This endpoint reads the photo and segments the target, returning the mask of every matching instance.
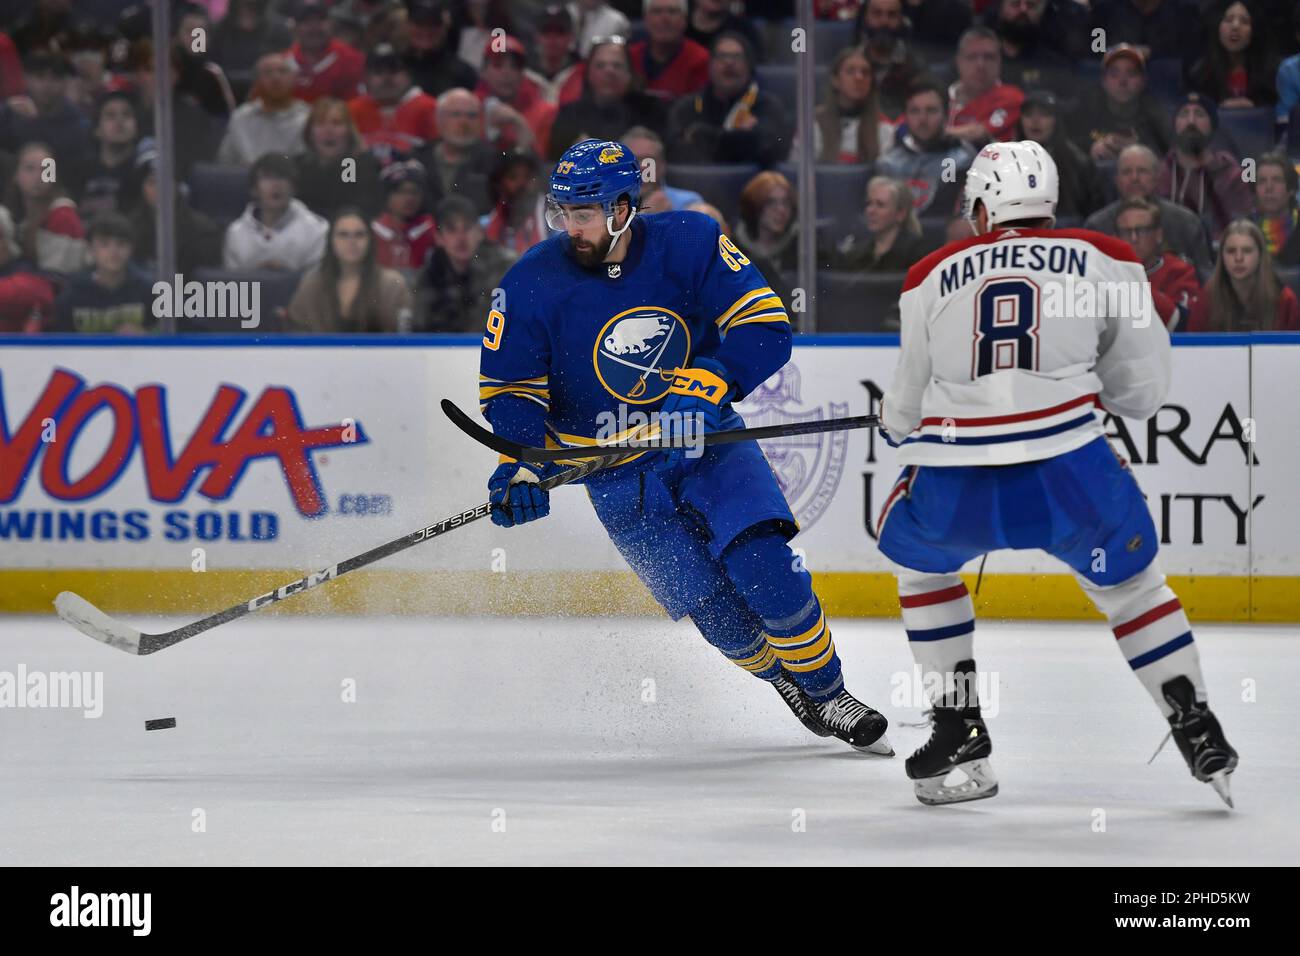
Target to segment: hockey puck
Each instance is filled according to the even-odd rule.
[[[177,720],[173,717],[164,718],[149,720],[145,720],[145,730],[148,731],[174,728]]]

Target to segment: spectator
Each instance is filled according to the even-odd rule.
[[[598,38],[627,37],[630,29],[630,22],[624,14],[616,10],[605,0],[577,0],[569,4],[569,11],[574,20],[577,39],[579,56],[587,60]]]
[[[255,162],[250,171],[250,188],[252,200],[244,213],[227,228],[224,241],[223,264],[227,270],[301,271],[319,262],[323,252],[329,223],[309,210],[294,194],[296,185],[294,168],[290,157],[267,153]]]
[[[22,95],[25,90],[21,59],[11,38],[5,33],[0,30],[0,101],[6,100],[10,97]]]
[[[908,89],[926,73],[926,63],[911,49],[909,21],[904,15],[903,0],[866,0],[858,20],[855,43],[863,46],[872,65],[874,84],[883,116],[892,123],[898,123],[903,112]],[[969,25],[970,11],[965,8],[965,25]],[[941,4],[943,0],[924,0],[928,4]],[[955,38],[948,46],[955,44]]]
[[[477,72],[458,57],[451,41],[453,22],[451,17],[449,0],[407,0],[408,31],[407,35],[406,62],[413,83],[427,93],[436,98],[449,89],[458,88],[473,89],[477,83]]]
[[[1166,251],[1159,206],[1149,200],[1135,198],[1121,201],[1116,220],[1116,235],[1131,245],[1145,268],[1158,314],[1170,332],[1184,327],[1201,291],[1196,269],[1191,262],[1174,253]]]
[[[568,84],[576,90],[571,99],[577,99],[581,90],[581,61],[576,54],[573,21],[563,4],[553,3],[544,8],[539,21],[533,68],[525,70],[525,77],[536,85],[546,101],[558,107],[561,103],[561,93]]]
[[[959,42],[956,58],[958,79],[950,88],[949,134],[977,148],[992,140],[1006,140],[1015,128],[1024,93],[1018,88],[1000,80],[1001,46],[998,36],[986,27],[976,26],[966,30]]]
[[[510,0],[463,0],[456,18],[459,27],[458,50],[459,57],[477,71],[481,70],[485,51],[493,37],[514,35],[518,32],[509,11]]]
[[[835,164],[854,164],[871,163],[894,144],[895,127],[881,115],[874,83],[873,65],[862,47],[847,47],[838,53],[830,66],[828,87],[824,101],[815,111],[815,152],[818,163]]]
[[[1018,138],[1039,142],[1053,158],[1059,174],[1059,195],[1056,211],[1057,218],[1082,218],[1101,208],[1105,203],[1105,185],[1100,173],[1088,156],[1066,138],[1059,123],[1059,107],[1055,96],[1047,91],[1030,91],[1021,106]]]
[[[740,198],[740,224],[736,233],[736,241],[744,250],[752,250],[780,270],[793,271],[798,268],[798,244],[797,199],[795,189],[788,179],[780,173],[769,170],[757,174],[745,185]]]
[[[384,211],[371,225],[378,263],[383,267],[397,270],[410,281],[425,264],[435,241],[433,217],[426,211],[428,188],[425,168],[416,160],[407,160],[390,164],[383,172],[381,178],[386,194]]]
[[[1300,331],[1300,305],[1293,290],[1281,283],[1273,269],[1272,260],[1259,227],[1247,220],[1235,220],[1225,228],[1219,259],[1210,278],[1191,312],[1187,331],[1203,332]]]
[[[965,175],[976,153],[968,144],[948,134],[944,125],[949,106],[943,89],[932,81],[922,80],[914,84],[907,98],[904,115],[907,131],[878,161],[876,172],[906,182],[912,192],[917,215],[950,215],[958,204]]]
[[[251,76],[261,56],[267,52],[287,50],[294,40],[288,21],[283,17],[269,11],[269,0],[232,0],[226,14],[212,32],[210,49],[213,59],[222,65],[231,76],[240,75]]]
[[[645,0],[645,22],[648,38],[631,43],[628,49],[634,70],[643,81],[645,91],[669,103],[681,97],[699,92],[709,81],[709,50],[686,37],[688,0]]]
[[[1200,22],[1195,4],[1186,0],[1098,0],[1093,5],[1092,29],[1103,29],[1109,47],[1121,42],[1137,47],[1146,60],[1171,58],[1190,64],[1200,53]]]
[[[295,64],[288,54],[281,52],[268,52],[257,60],[256,85],[259,97],[237,108],[231,118],[217,153],[217,162],[232,165],[249,166],[265,153],[296,155],[305,150],[304,133],[311,107],[295,96]]]
[[[170,74],[173,87],[173,104],[171,117],[177,179],[185,179],[197,161],[209,161],[218,152],[221,136],[219,126],[198,104],[191,95],[179,88],[180,68],[180,53],[173,47],[170,52],[171,66]],[[135,91],[139,130],[141,138],[156,138],[155,99],[151,92],[154,88],[154,58],[152,44],[148,38],[141,38],[131,45],[129,58],[132,86]]]
[[[906,183],[884,176],[874,176],[868,183],[863,218],[866,228],[865,235],[856,231],[850,232],[838,246],[835,268],[846,271],[877,273],[904,273],[928,252],[913,205],[911,193]]]
[[[610,38],[592,47],[583,72],[583,93],[579,99],[561,106],[552,129],[549,158],[556,160],[563,151],[575,143],[591,138],[605,140],[613,139],[632,125],[645,125],[658,132],[663,130],[665,123],[665,110],[661,101],[634,88],[636,81],[625,45],[620,38]]]
[[[1126,147],[1137,144],[1145,145],[1161,156],[1168,150],[1172,137],[1166,109],[1146,92],[1146,60],[1138,49],[1127,44],[1121,44],[1110,49],[1102,60],[1101,87],[1085,90],[1079,108],[1074,112],[1072,140],[1096,162],[1114,161]]]
[[[704,201],[702,197],[694,191],[674,188],[667,183],[667,162],[662,138],[645,126],[637,126],[628,130],[616,139],[631,150],[642,168],[642,182],[639,210],[646,212],[659,212],[684,209]]]
[[[1102,208],[1085,220],[1083,227],[1116,236],[1118,210],[1122,201],[1128,199],[1146,199],[1159,207],[1163,235],[1168,249],[1190,260],[1200,269],[1210,270],[1213,263],[1204,225],[1199,218],[1184,207],[1156,196],[1156,188],[1160,166],[1158,158],[1148,147],[1139,144],[1127,147],[1121,152],[1116,169],[1115,182],[1120,199]]]
[[[1275,263],[1284,266],[1300,266],[1300,230],[1296,227],[1300,219],[1300,210],[1297,206],[1296,197],[1300,183],[1295,166],[1284,153],[1267,153],[1258,160],[1254,185],[1255,211],[1251,218],[1260,228],[1265,237],[1267,248]]]
[[[34,333],[42,331],[53,315],[54,291],[49,281],[39,273],[31,263],[21,257],[21,250],[16,240],[16,231],[12,217],[6,207],[0,206],[0,333]]]
[[[365,64],[363,55],[352,47],[332,37],[327,4],[322,0],[298,0],[295,10],[295,41],[289,51],[298,67],[296,96],[310,103],[324,95],[348,101],[360,94]]]
[[[304,132],[304,150],[294,157],[298,186],[297,195],[308,208],[326,220],[331,220],[343,206],[355,206],[368,216],[378,215],[383,201],[380,179],[381,165],[374,155],[366,150],[347,105],[337,99],[322,97],[311,104]]]
[[[135,97],[124,89],[106,93],[97,104],[93,134],[97,147],[90,155],[79,157],[68,164],[71,168],[70,190],[77,200],[80,214],[88,220],[102,213],[125,211],[126,198],[135,177],[135,157],[139,139]]]
[[[223,119],[229,117],[236,107],[233,91],[222,67],[210,58],[207,48],[207,38],[212,31],[209,15],[200,3],[182,2],[176,7],[174,49],[178,52],[180,69],[179,88],[192,95],[202,109],[211,115]]]
[[[776,265],[752,249],[745,248],[737,243],[742,252],[758,270],[769,286],[787,306],[791,303],[792,288]],[[731,230],[720,209],[702,200],[687,207],[689,211],[703,213],[717,222],[723,233],[729,235]]]
[[[489,102],[498,99],[520,115],[531,132],[531,142],[518,142],[512,128],[506,127],[494,145],[503,152],[518,148],[529,148],[543,155],[548,151],[550,134],[559,108],[545,100],[540,89],[525,76],[526,54],[523,43],[511,35],[489,41],[488,49],[484,51],[481,78],[476,93],[485,102],[485,110],[490,109]]]
[[[84,226],[74,201],[69,198],[61,181],[49,172],[56,169],[50,148],[39,141],[26,144],[19,152],[16,169],[3,202],[17,220],[17,237],[23,258],[31,261],[40,269],[58,273],[73,273],[84,267],[86,248]]]
[[[366,59],[366,92],[347,103],[355,125],[362,136],[366,146],[384,159],[391,159],[396,154],[410,154],[437,137],[437,100],[412,83],[406,64],[393,46],[383,43],[373,49]]]
[[[74,22],[71,12],[72,0],[36,0],[29,16],[17,24],[11,32],[15,46],[22,51],[61,49],[65,47],[68,39],[75,31]]]
[[[492,166],[493,154],[484,137],[484,108],[478,98],[468,90],[454,89],[442,94],[438,100],[438,117],[439,139],[418,151],[416,157],[427,171],[430,202],[435,205],[446,195],[457,193],[469,199],[482,216],[488,214],[492,209],[487,187],[487,174]],[[497,103],[493,108],[510,110],[505,104]]]
[[[1250,191],[1236,157],[1225,150],[1211,149],[1211,139],[1217,125],[1217,111],[1212,101],[1196,93],[1190,93],[1174,114],[1174,145],[1163,161],[1157,188],[1158,194],[1190,209],[1205,221],[1213,240],[1217,240],[1229,221],[1248,214],[1252,204]]]
[[[534,245],[550,236],[545,217],[546,197],[541,185],[538,161],[534,154],[524,151],[515,151],[502,155],[489,178],[489,188],[495,206],[485,225],[485,237],[518,257]],[[646,194],[643,187],[642,196],[642,209]],[[622,141],[632,149],[631,142]]]
[[[995,9],[990,11],[988,26],[996,32],[1001,44],[1001,76],[1010,84],[1022,90],[1034,88],[1048,89],[1059,95],[1071,95],[1074,86],[1073,65],[1069,59],[1049,45],[1048,32],[1043,26],[1047,0],[999,0]]]
[[[481,332],[492,304],[494,291],[514,260],[513,255],[485,239],[473,206],[462,197],[450,195],[437,206],[437,245],[417,286],[416,306],[417,326],[421,332]]]
[[[69,72],[66,61],[58,54],[46,51],[37,51],[27,55],[24,62],[27,94],[11,98],[0,107],[0,148],[16,152],[23,144],[35,141],[46,143],[60,163],[66,163],[69,169],[87,152],[90,141],[88,120],[63,93]]]
[[[409,286],[398,272],[384,267],[378,262],[376,245],[363,213],[355,208],[343,207],[328,226],[328,242],[320,262],[304,274],[288,306],[289,326],[296,331],[319,333],[357,333],[408,332],[411,326],[413,299]]]
[[[711,52],[709,84],[700,93],[683,97],[673,104],[669,114],[667,142],[673,161],[708,163],[735,163],[754,162],[767,167],[784,160],[789,153],[793,128],[784,108],[776,98],[760,90],[753,78],[753,51],[739,34],[723,34],[715,42]]]
[[[157,322],[152,310],[152,282],[130,270],[133,241],[133,229],[125,216],[110,212],[93,221],[89,229],[91,267],[71,276],[55,305],[55,320],[50,330],[60,332],[139,334],[156,329]]]
[[[156,271],[156,226],[158,189],[156,172],[157,152],[152,140],[142,142],[135,164],[135,175],[127,193],[126,214],[133,228],[133,262],[141,271],[152,274]],[[179,240],[175,244],[175,268],[183,274],[188,274],[199,268],[218,267],[221,261],[222,231],[216,222],[193,208],[181,189],[177,187],[174,200],[174,231]]]
[[[1300,53],[1296,53],[1283,60],[1278,69],[1276,80],[1277,101],[1275,111],[1276,124],[1288,125],[1291,111],[1300,103]],[[1292,19],[1288,27],[1292,36],[1300,42],[1300,2],[1296,2],[1292,10]]]
[[[1211,27],[1207,39],[1205,55],[1189,72],[1188,87],[1216,102],[1223,109],[1273,105],[1278,97],[1276,86],[1277,64],[1272,55],[1267,35],[1262,29],[1263,22],[1259,9],[1240,0],[1217,0],[1210,12]]]
[[[120,81],[108,70],[109,56],[116,39],[115,35],[110,29],[91,23],[84,23],[70,36],[67,52],[71,75],[65,86],[64,92],[78,110],[85,115],[92,115],[102,96],[109,90],[120,88]]]
[[[763,38],[754,24],[754,18],[738,15],[733,9],[737,6],[729,0],[693,0],[685,35],[705,50],[711,49],[714,40],[722,33],[733,32],[743,35],[755,51],[758,61],[762,61]]]

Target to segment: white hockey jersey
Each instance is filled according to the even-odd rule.
[[[1089,230],[1007,228],[945,246],[910,268],[901,298],[901,352],[898,367],[883,400],[882,421],[899,451],[899,463],[947,466],[1008,464],[1051,457],[1075,449],[1103,434],[1101,410],[1141,419],[1154,414],[1168,391],[1171,361],[1169,335],[1157,314],[1143,266],[1126,242]]]

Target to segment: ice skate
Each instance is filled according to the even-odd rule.
[[[991,753],[991,740],[977,704],[968,706],[966,694],[959,689],[957,693],[944,698],[930,710],[932,733],[930,739],[907,760],[905,766],[908,777],[914,781],[914,792],[920,802],[927,805],[940,805],[988,798],[997,795],[998,785],[988,759]],[[972,660],[959,663],[955,669],[958,674],[974,676],[975,666]]]
[[[1229,776],[1237,766],[1238,754],[1227,741],[1217,719],[1205,703],[1196,701],[1194,686],[1186,676],[1180,676],[1161,685],[1162,695],[1175,713],[1169,718],[1170,732],[1195,778],[1200,781],[1209,783],[1229,807],[1235,807],[1230,792]]]
[[[817,714],[816,706],[786,672],[782,672],[776,680],[771,682],[781,698],[800,721],[810,732],[821,737],[833,736],[833,732]]]
[[[842,740],[860,752],[884,756],[894,756],[894,751],[885,734],[889,722],[883,715],[856,699],[846,690],[842,690],[837,696],[827,701],[814,705],[816,714],[833,735]]]

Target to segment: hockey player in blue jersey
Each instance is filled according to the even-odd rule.
[[[991,797],[998,789],[988,760],[992,745],[980,711],[973,655],[974,617],[971,597],[957,572],[970,560],[997,549],[1043,549],[1069,566],[1094,604],[1107,616],[1120,652],[1169,722],[1170,733],[1196,779],[1210,783],[1231,806],[1228,779],[1239,759],[1208,706],[1198,654],[1186,613],[1157,565],[1158,536],[1137,482],[1108,446],[1098,409],[1142,420],[1154,415],[1169,389],[1170,339],[1155,310],[1144,268],[1128,244],[1089,230],[1052,229],[1059,185],[1054,161],[1036,142],[989,143],[973,161],[965,186],[965,210],[976,236],[948,245],[912,266],[903,289],[900,363],[882,402],[881,419],[906,468],[884,504],[877,526],[879,547],[898,567],[899,598],[910,647],[934,695],[931,739],[905,762],[918,799],[930,805]]]
[[[691,424],[710,430],[744,427],[731,405],[787,363],[791,353],[790,321],[780,298],[712,219],[694,212],[639,215],[641,169],[631,151],[617,142],[589,140],[566,150],[550,178],[548,222],[559,233],[529,250],[503,278],[501,307],[489,313],[481,353],[481,409],[495,432],[522,444],[558,447],[624,441],[649,434],[643,429],[611,427],[611,423],[635,421],[632,412],[653,413],[660,437],[691,436]],[[770,683],[807,729],[821,736],[835,736],[861,751],[891,755],[884,717],[846,691],[831,631],[807,573],[787,545],[798,528],[758,444],[747,443],[648,452],[592,475],[585,483],[596,514],[628,564],[674,621],[688,615],[706,640],[737,666]],[[546,468],[505,459],[488,481],[495,523],[508,527],[541,518],[549,512],[548,493],[536,487]]]

